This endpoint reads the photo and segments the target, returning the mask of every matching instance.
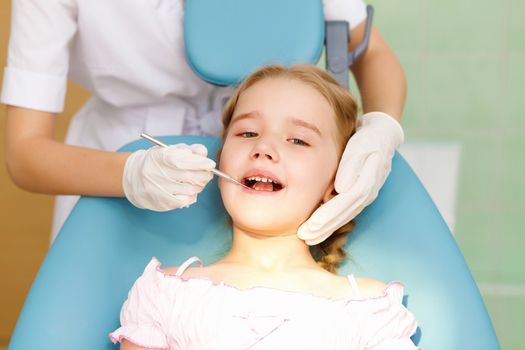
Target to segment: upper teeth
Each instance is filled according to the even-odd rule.
[[[278,183],[276,182],[271,179],[263,177],[248,177],[247,180],[252,181],[254,180],[258,182],[271,182]]]

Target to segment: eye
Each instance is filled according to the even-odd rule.
[[[291,143],[295,145],[306,146],[310,146],[309,144],[302,140],[297,138],[292,138],[287,140],[291,142]]]
[[[237,134],[236,136],[240,136],[246,138],[250,138],[258,136],[258,134],[254,132],[250,131],[245,131],[247,132],[242,132]]]

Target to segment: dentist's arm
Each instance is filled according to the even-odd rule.
[[[56,115],[52,113],[11,106],[7,106],[6,135],[6,160],[8,172],[16,185],[25,190],[33,192],[51,194],[69,194],[99,196],[124,196],[122,185],[122,175],[125,163],[130,153],[105,152],[92,149],[67,145],[55,140],[55,127]]]
[[[207,158],[207,149],[202,145],[196,144],[191,146],[180,144],[163,148],[155,147],[130,153],[109,152],[63,144],[54,139],[56,115],[51,113],[16,107],[7,106],[6,138],[6,159],[8,171],[15,183],[23,189],[34,192],[52,194],[74,194],[78,195],[127,197],[129,201],[137,207],[160,211],[164,211],[187,206],[195,202],[197,195],[212,178],[211,169],[215,167],[215,162]]]
[[[361,95],[363,110],[364,113],[379,111],[387,114],[399,121],[403,112],[406,96],[407,85],[405,75],[402,67],[398,59],[395,54],[384,40],[376,28],[372,25],[370,39],[368,47],[363,56],[352,65],[351,70],[357,82]],[[351,42],[349,45],[349,50],[353,50],[361,41],[364,35],[365,21],[351,31]]]
[[[323,241],[337,229],[354,218],[376,198],[390,171],[392,158],[396,150],[404,141],[404,134],[399,122],[403,111],[406,95],[406,79],[402,68],[397,58],[376,29],[372,27],[368,49],[360,59],[351,67],[360,91],[364,115],[360,118],[356,132],[347,143],[340,162],[335,181],[335,189],[338,194],[317,209],[312,215],[299,229],[298,236],[309,245],[314,245]],[[365,21],[352,30],[349,50],[353,50],[361,41],[364,34]]]

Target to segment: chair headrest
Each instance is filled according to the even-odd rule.
[[[185,0],[184,35],[187,60],[195,73],[208,82],[218,85],[236,85],[248,75],[263,65],[276,63],[287,65],[302,63],[316,63],[321,56],[324,40],[324,23],[323,6],[321,0],[208,0]]]

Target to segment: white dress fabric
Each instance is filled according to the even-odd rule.
[[[187,264],[183,265],[175,275],[168,275],[160,269],[160,263],[154,257],[128,294],[128,298],[122,307],[120,316],[121,326],[108,336],[115,343],[126,339],[145,348],[167,349],[232,350],[275,350],[286,349],[317,350],[414,350],[418,349],[410,339],[417,329],[416,318],[402,304],[404,286],[398,282],[389,283],[381,296],[372,298],[334,299],[265,287],[254,287],[247,289],[238,289],[223,283],[215,284],[210,280],[202,278],[184,278],[182,274]],[[350,274],[349,283],[356,282]],[[199,260],[194,257],[187,261]]]
[[[12,2],[11,34],[0,102],[6,104],[55,113],[63,111],[66,92],[67,79],[71,79],[90,91],[93,96],[73,117],[66,138],[66,143],[76,145],[112,151],[137,138],[142,131],[155,135],[182,134],[215,135],[221,131],[220,116],[224,98],[231,94],[231,89],[214,87],[198,78],[192,71],[185,59],[183,36],[184,1],[180,0],[45,0],[18,0]],[[367,18],[363,0],[324,0],[325,19],[345,19],[354,27]],[[55,209],[53,238],[78,198],[77,196],[58,196]]]

